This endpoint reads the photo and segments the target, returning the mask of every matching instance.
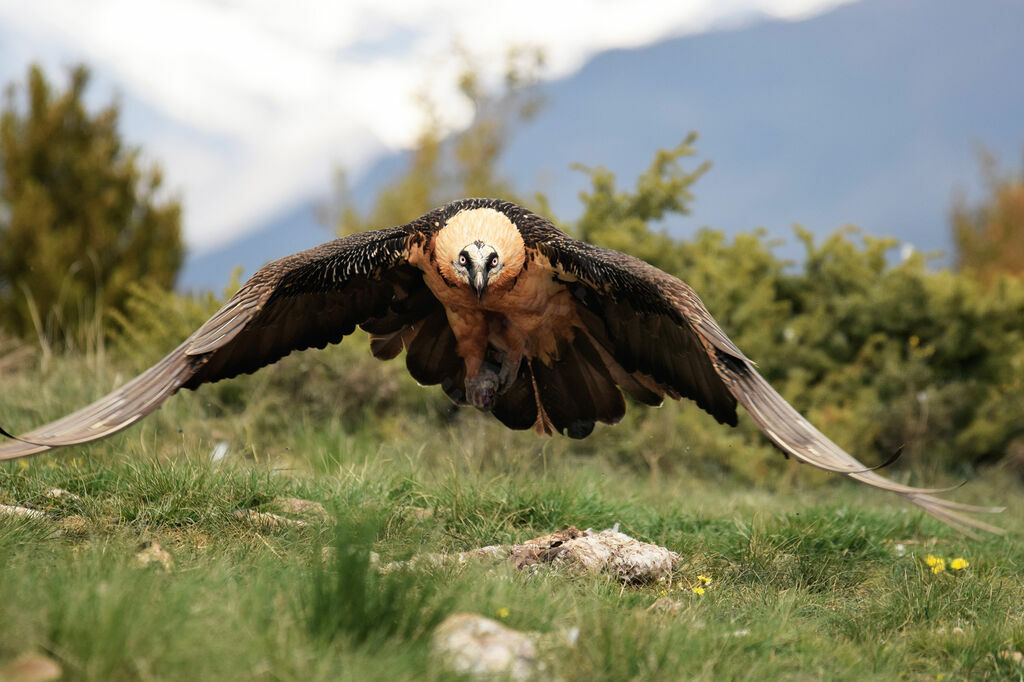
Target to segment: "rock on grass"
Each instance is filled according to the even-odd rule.
[[[25,654],[0,667],[0,679],[4,682],[50,682],[60,679],[63,673],[60,665],[55,661],[41,654]]]
[[[614,530],[596,532],[571,527],[515,545],[492,545],[454,554],[424,554],[404,562],[393,562],[381,565],[382,572],[408,567],[462,564],[473,561],[510,561],[519,569],[544,565],[563,567],[581,573],[607,573],[628,584],[651,582],[669,578],[674,567],[680,560],[679,555],[661,546],[640,541]]]
[[[557,538],[552,542],[547,539],[558,535],[546,536],[513,548],[512,552],[518,567],[539,563],[550,563],[554,565],[564,565],[585,573],[610,573],[624,583],[637,583],[655,581],[670,577],[673,567],[680,559],[679,555],[661,546],[640,541],[616,530],[606,530],[596,533],[571,528],[561,532],[567,539]]]
[[[136,563],[141,567],[152,568],[156,568],[165,571],[171,571],[174,567],[174,561],[172,555],[166,550],[156,541],[148,541],[142,543],[139,547],[135,556]]]
[[[492,678],[518,680],[534,679],[544,666],[538,658],[536,642],[537,633],[524,633],[510,629],[494,620],[474,614],[462,613],[449,616],[435,630],[432,642],[433,650],[445,666],[458,673],[485,679]]]

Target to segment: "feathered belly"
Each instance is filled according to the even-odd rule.
[[[487,295],[481,305],[489,322],[489,340],[494,346],[507,351],[522,351],[527,358],[539,358],[547,363],[556,353],[560,342],[571,342],[580,323],[570,292],[564,285],[554,280],[549,273],[528,270],[522,274],[513,287],[506,291],[495,291],[493,296]]]

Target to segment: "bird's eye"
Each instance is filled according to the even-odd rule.
[[[465,266],[467,263],[467,258],[465,254],[464,253],[459,255],[459,261],[458,259],[459,264]]]
[[[491,258],[491,259],[489,264],[490,268],[494,268],[498,266],[499,260],[497,256],[496,255]]]

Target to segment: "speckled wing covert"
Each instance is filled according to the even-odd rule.
[[[202,384],[249,373],[274,362],[293,351],[338,342],[361,324],[373,318],[418,315],[417,304],[426,290],[419,270],[405,263],[408,240],[429,225],[423,218],[409,225],[344,237],[274,262],[259,270],[217,313],[184,342],[154,366],[120,388],[79,411],[27,433],[0,446],[0,461],[39,453],[56,447],[91,442],[122,430],[156,409],[162,402],[182,388],[194,389]]]
[[[524,236],[528,246],[540,254],[536,265],[549,268],[572,289],[591,343],[600,347],[603,355],[611,358],[609,370],[625,371],[635,382],[657,394],[691,398],[720,422],[735,425],[737,400],[766,435],[784,453],[812,466],[845,475],[874,487],[898,493],[937,518],[971,536],[970,528],[1001,534],[1003,530],[962,513],[996,513],[1003,509],[965,505],[932,496],[950,489],[921,489],[900,484],[881,476],[843,450],[814,427],[764,380],[745,356],[724,333],[690,287],[678,279],[632,256],[573,239],[555,229],[527,221]],[[645,400],[620,381],[621,388],[649,405],[660,401]]]

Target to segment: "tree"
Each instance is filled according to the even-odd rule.
[[[82,101],[91,75],[83,65],[72,68],[67,91],[55,93],[42,70],[35,64],[29,68],[23,101],[19,97],[19,88],[9,85],[0,122],[0,325],[19,337],[35,333],[48,342],[59,340],[70,342],[83,327],[93,331],[102,327],[105,312],[123,308],[131,284],[145,282],[172,287],[184,253],[180,229],[179,201],[156,199],[163,179],[158,167],[142,168],[139,149],[125,145],[118,134],[119,108],[115,102],[92,115]]]
[[[1005,174],[998,169],[996,161],[991,155],[983,154],[981,160],[982,172],[988,194],[987,198],[978,206],[970,206],[961,198],[954,205],[952,221],[958,268],[972,275],[983,283],[990,283],[999,273],[1024,274],[1024,174]]]

